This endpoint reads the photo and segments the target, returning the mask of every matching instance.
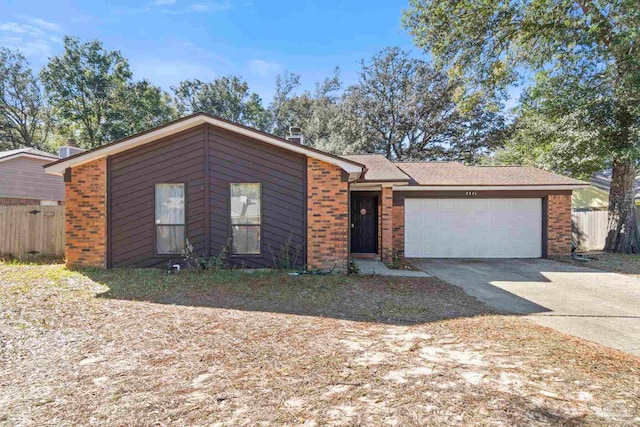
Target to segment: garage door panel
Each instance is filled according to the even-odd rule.
[[[513,199],[405,199],[405,257],[443,258],[536,258],[542,256],[542,199]]]

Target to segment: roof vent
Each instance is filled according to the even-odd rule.
[[[287,137],[288,140],[292,142],[300,144],[304,144],[304,137],[301,132],[301,128],[296,126],[293,126],[289,128],[289,134]]]

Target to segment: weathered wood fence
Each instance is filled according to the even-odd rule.
[[[603,250],[607,234],[607,230],[608,210],[590,210],[588,211],[572,211],[573,235],[573,240],[580,250],[588,251],[593,250]]]
[[[64,252],[64,206],[50,206],[28,205],[26,206],[0,206],[0,255],[19,257],[30,255],[63,256]]]

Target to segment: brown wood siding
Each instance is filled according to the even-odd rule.
[[[230,227],[229,223],[230,183],[262,183],[262,219],[261,254],[252,256],[230,256],[228,260],[230,264],[236,267],[258,268],[274,266],[274,257],[290,238],[290,255],[292,262],[297,249],[296,266],[304,266],[306,258],[306,156],[274,147],[209,125],[208,133],[209,137],[210,192],[210,250],[212,255],[217,255],[227,243],[230,236]]]
[[[233,267],[244,266],[249,268],[270,267],[274,265],[274,255],[291,239],[290,255],[292,260],[298,247],[297,266],[306,264],[306,156],[276,148],[208,125],[204,125],[173,136],[111,156],[108,163],[108,208],[109,212],[108,267],[164,267],[169,259],[179,261],[181,256],[154,256],[155,219],[154,214],[154,187],[156,183],[185,182],[187,195],[186,234],[198,254],[217,255],[230,238],[229,183],[256,182],[262,184],[262,223],[261,254],[253,256],[229,256],[228,261]]]
[[[180,255],[164,256],[155,256],[155,224],[154,211],[155,183],[185,183],[187,197],[186,204],[186,235],[197,253],[206,252],[205,227],[205,177],[203,164],[205,141],[205,127],[201,126],[109,157],[108,187],[109,191],[109,242],[108,267],[164,267],[169,259],[180,260]]]

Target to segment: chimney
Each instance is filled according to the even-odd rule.
[[[60,146],[58,151],[59,153],[59,157],[62,158],[70,157],[70,156],[84,152],[85,150],[81,148],[77,147],[74,139],[68,139],[66,145]]]
[[[286,137],[289,141],[303,145],[304,143],[304,137],[301,132],[301,128],[296,126],[293,126],[289,128],[289,136]]]

